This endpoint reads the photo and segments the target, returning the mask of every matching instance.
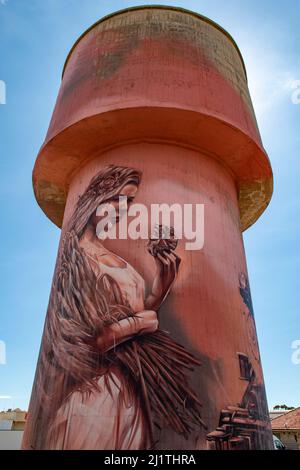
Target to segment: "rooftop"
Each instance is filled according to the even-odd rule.
[[[273,430],[280,429],[299,429],[300,431],[300,407],[298,407],[279,416],[274,418],[271,422],[272,428]]]

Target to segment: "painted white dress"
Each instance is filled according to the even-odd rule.
[[[129,449],[133,450],[146,449],[149,445],[147,434],[147,423],[142,408],[139,396],[133,396],[124,390],[124,379],[121,384],[120,375],[123,371],[117,370],[107,377],[109,388],[102,375],[98,381],[101,391],[93,391],[89,394],[74,391],[58,410],[55,418],[49,430],[47,442],[47,449],[84,450],[124,450]],[[135,313],[144,310],[145,286],[144,280],[136,270],[124,260],[120,258],[120,262],[124,263],[124,267],[110,267],[100,262],[98,256],[99,272],[109,274],[118,284],[124,297],[128,302]],[[119,392],[122,386],[122,393]]]

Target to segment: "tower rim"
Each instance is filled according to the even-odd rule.
[[[98,20],[85,30],[77,39],[74,43],[69,52],[64,63],[62,74],[62,80],[66,69],[71,56],[76,47],[87,34],[91,31],[97,26],[103,22],[108,20],[114,17],[130,12],[149,9],[150,10],[156,9],[159,10],[166,10],[173,11],[193,16],[198,19],[210,25],[225,35],[230,41],[233,45],[238,53],[240,58],[245,75],[246,83],[248,84],[247,72],[244,60],[241,52],[236,42],[230,33],[224,28],[216,22],[212,20],[206,16],[192,10],[187,9],[183,7],[164,5],[156,5],[152,4],[146,5],[135,6],[129,7],[112,12],[104,16]]]

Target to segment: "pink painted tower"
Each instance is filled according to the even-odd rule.
[[[141,6],[120,11],[101,19],[84,33],[73,46],[65,64],[60,91],[46,138],[37,158],[33,174],[35,195],[42,211],[63,230],[23,444],[24,449],[269,449],[273,446],[245,256],[242,233],[256,221],[266,208],[272,195],[272,170],[261,140],[247,84],[246,70],[240,51],[231,36],[214,22],[196,13],[179,8],[163,6]],[[100,240],[95,233],[101,216],[96,212],[100,204],[110,202],[120,212],[117,200],[120,195],[149,208],[153,204],[204,204],[205,246],[200,250],[186,250],[186,239],[153,242],[143,239]]]

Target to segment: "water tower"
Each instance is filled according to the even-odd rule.
[[[264,212],[272,196],[272,170],[261,140],[248,88],[244,62],[236,43],[226,31],[208,18],[184,9],[164,6],[142,6],[119,11],[103,18],[82,34],[67,56],[60,89],[47,136],[37,158],[33,173],[34,190],[38,203],[48,218],[63,230],[23,444],[26,449],[272,449],[272,439],[242,235]],[[204,204],[205,243],[201,250],[187,250],[184,239],[172,244],[170,238],[163,243],[139,239],[98,240],[93,232],[100,202],[113,202],[118,209],[116,197],[122,193],[149,208],[154,204]],[[139,319],[134,327],[129,319],[133,315]]]

